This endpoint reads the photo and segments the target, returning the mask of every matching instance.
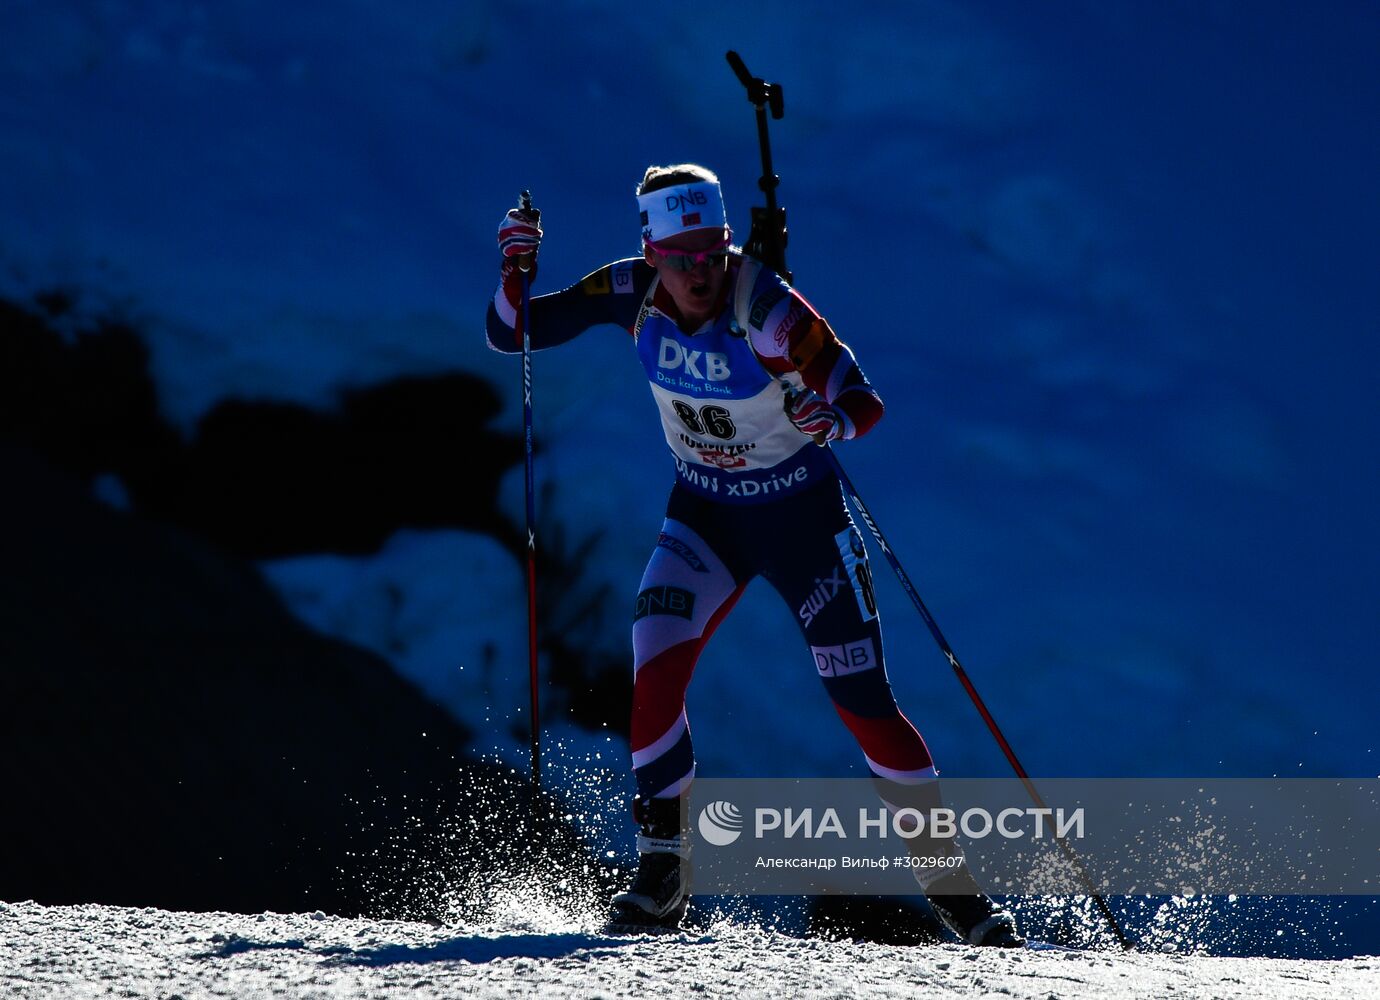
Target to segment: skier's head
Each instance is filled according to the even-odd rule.
[[[727,253],[731,239],[717,175],[696,163],[649,167],[637,189],[645,260],[658,271],[661,280],[685,320],[697,325],[713,317],[727,273]]]

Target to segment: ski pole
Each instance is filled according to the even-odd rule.
[[[533,459],[533,428],[530,330],[530,272],[533,261],[530,254],[518,259],[522,277],[521,303],[522,313],[522,360],[527,549],[526,575],[527,593],[530,697],[531,716],[530,725],[531,778],[534,803],[540,789],[541,771],[538,702],[538,660],[536,594],[534,470]],[[520,196],[520,206],[523,212],[531,215],[534,221],[539,221],[540,212],[532,208],[530,192],[524,189]]]
[[[920,614],[935,641],[944,655],[1011,766],[1038,808],[1048,808],[945,637],[897,558],[843,467],[835,452],[826,443],[825,447],[834,470],[860,516],[876,540],[903,588]],[[1093,885],[1090,877],[1078,856],[1064,838],[1056,834],[1055,840],[1066,858],[1075,869],[1083,885],[1124,949],[1129,950],[1133,948],[1105,900]]]
[[[746,89],[749,102],[755,107],[763,174],[758,184],[766,195],[767,205],[763,210],[753,206],[751,231],[746,251],[792,283],[792,277],[785,267],[785,249],[787,238],[785,211],[776,205],[775,192],[780,180],[772,168],[766,109],[769,104],[774,119],[783,117],[782,86],[752,76],[736,51],[728,51],[726,57],[735,74]],[[889,563],[1013,769],[1038,807],[1046,809],[1043,800],[930,613],[876,524],[833,450],[825,444],[830,462],[858,512],[881,547]],[[1123,948],[1130,950],[1132,945],[1102,897],[1093,886],[1086,870],[1070,845],[1061,837],[1055,837],[1065,857],[1071,863]]]

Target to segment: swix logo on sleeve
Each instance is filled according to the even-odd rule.
[[[783,356],[787,356],[790,346],[790,335],[801,319],[809,314],[802,308],[792,308],[779,325],[773,332],[773,343],[781,351]]]
[[[732,373],[728,363],[728,355],[723,353],[688,350],[675,340],[669,337],[662,337],[658,361],[659,368],[674,370],[683,370],[688,375],[713,382],[727,381]]]

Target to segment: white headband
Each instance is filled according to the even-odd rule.
[[[726,225],[726,216],[719,183],[700,181],[661,189],[638,196],[643,241],[656,242],[688,231],[704,229],[723,229]]]

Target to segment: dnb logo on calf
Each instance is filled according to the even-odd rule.
[[[694,593],[674,586],[666,585],[649,588],[638,594],[635,607],[634,622],[651,615],[671,615],[692,620],[695,597]]]

